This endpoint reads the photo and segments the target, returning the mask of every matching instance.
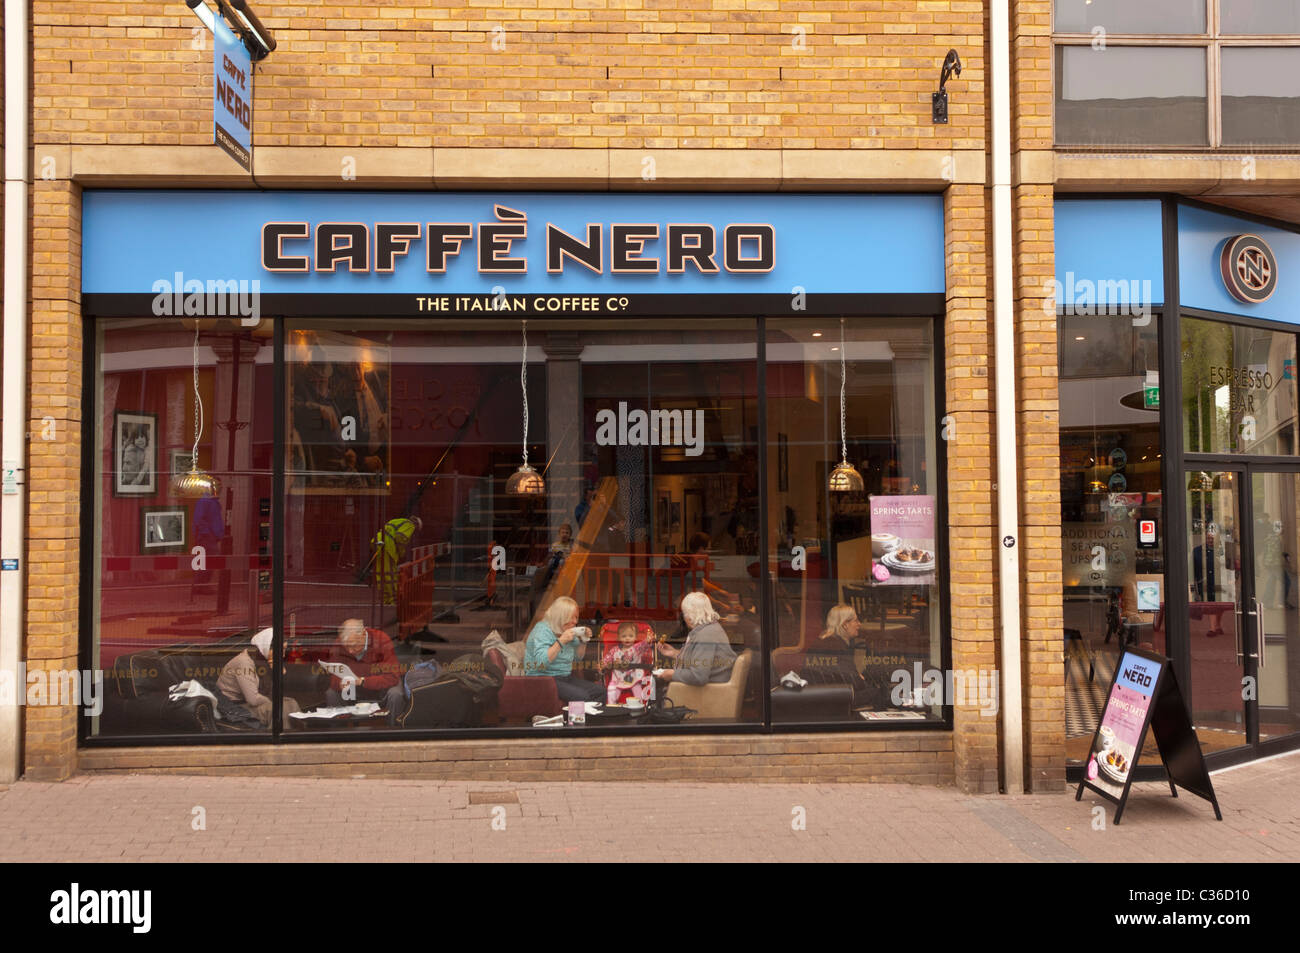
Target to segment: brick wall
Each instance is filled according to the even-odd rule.
[[[952,668],[961,672],[997,669],[995,614],[996,597],[992,398],[989,374],[990,334],[988,289],[987,191],[979,186],[953,186],[945,193],[947,306],[945,328],[946,391],[949,543]],[[955,778],[967,790],[987,792],[998,790],[998,719],[981,713],[977,705],[957,705],[954,714]]]
[[[30,329],[30,433],[27,477],[28,519],[26,654],[28,668],[78,670],[78,633],[80,534],[82,324],[80,306],[80,189],[65,180],[37,180],[32,190],[32,323]],[[76,708],[65,706],[27,707],[25,718],[26,771],[29,777],[51,780],[68,776],[75,766]]]
[[[908,732],[854,733],[776,737],[694,735],[576,740],[546,736],[513,740],[458,740],[433,743],[393,742],[381,745],[321,744],[283,746],[240,745],[81,751],[79,764],[83,771],[123,772],[142,771],[194,774],[230,774],[528,781],[563,780],[656,780],[885,781],[935,784],[953,783],[952,737],[940,734]]]
[[[290,17],[282,5],[263,4],[260,13],[281,47],[256,70],[254,140],[256,145],[647,148],[982,148],[984,128],[982,2],[848,2],[844,0],[580,0],[454,4],[430,0],[397,6],[302,3]],[[135,3],[34,0],[35,141],[39,143],[204,144],[211,143],[211,40],[183,4],[172,0]],[[958,47],[967,69],[954,81],[950,125],[936,127],[929,122],[930,98],[947,48]]]

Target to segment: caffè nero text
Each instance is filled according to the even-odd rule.
[[[423,259],[427,272],[442,275],[457,256],[469,256],[482,274],[525,274],[542,264],[549,275],[580,267],[596,274],[643,275],[694,273],[766,274],[775,267],[775,230],[771,224],[737,223],[723,225],[720,236],[715,225],[704,223],[588,223],[582,236],[546,222],[540,249],[528,245],[529,226],[526,213],[498,205],[494,207],[494,222],[333,222],[277,221],[263,224],[261,243],[262,266],[267,271],[285,273],[332,272],[393,273],[400,259],[413,255]]]

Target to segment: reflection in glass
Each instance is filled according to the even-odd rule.
[[[1230,145],[1285,144],[1300,143],[1300,48],[1223,47],[1222,52],[1222,107],[1223,143]]]
[[[774,721],[863,721],[862,709],[874,720],[940,718],[942,700],[919,697],[893,677],[900,671],[915,682],[915,672],[940,667],[936,460],[932,321],[847,320],[843,355],[835,320],[768,321],[767,350],[769,528],[777,630],[772,662]],[[830,492],[826,477],[841,457],[839,395],[844,387],[849,458],[867,483],[862,492]],[[809,684],[797,690],[781,682],[791,673]],[[848,375],[841,380],[841,357]]]
[[[1182,320],[1183,430],[1187,453],[1238,453],[1272,455],[1294,455],[1297,445],[1296,384],[1295,376],[1296,346],[1295,335],[1187,317]]]
[[[1156,319],[1137,327],[1129,316],[1060,316],[1060,466],[1067,757],[1082,762],[1105,701],[1105,691],[1124,646],[1137,646],[1165,652],[1164,606],[1166,601],[1161,479],[1163,459],[1160,440],[1158,324]],[[1154,533],[1141,534],[1144,521]]]
[[[1222,34],[1250,35],[1293,35],[1300,34],[1300,0],[1220,0],[1220,30]]]
[[[1206,6],[1204,0],[1145,0],[1137,4],[1130,0],[1054,0],[1054,31],[1058,33],[1089,33],[1097,26],[1112,34],[1196,34],[1206,32]]]
[[[1208,143],[1207,113],[1206,52],[1203,48],[1124,47],[1111,45],[1099,51],[1087,45],[1056,48],[1056,139],[1059,145],[1204,145]]]
[[[1246,742],[1239,624],[1242,605],[1242,574],[1239,479],[1233,472],[1190,472],[1185,510],[1188,530],[1187,559],[1189,587],[1189,642],[1193,720],[1202,749],[1206,752],[1240,745]]]
[[[198,396],[202,409],[195,461],[195,320],[116,319],[97,322],[95,518],[92,659],[106,672],[104,709],[90,724],[96,735],[147,735],[205,732],[264,732],[271,723],[272,679],[267,655],[253,639],[270,646],[271,606],[271,415],[264,412],[272,391],[270,323],[244,329],[235,321],[198,321]],[[218,492],[189,500],[173,492],[174,480],[196,467],[218,479]]]
[[[1297,575],[1300,559],[1300,477],[1293,473],[1259,473],[1252,477],[1253,526],[1254,607],[1259,613],[1257,626],[1264,645],[1253,649],[1259,656],[1259,736],[1262,741],[1300,731],[1300,579]]]
[[[286,475],[286,626],[297,699],[307,713],[347,700],[336,662],[364,680],[354,696],[381,709],[353,725],[415,727],[486,727],[562,717],[570,702],[612,702],[620,710],[592,718],[629,727],[644,723],[628,702],[689,707],[694,721],[733,722],[760,718],[759,698],[750,691],[753,655],[760,643],[754,566],[757,522],[757,350],[753,320],[675,322],[667,319],[652,323],[529,322],[526,356],[527,408],[521,390],[520,322],[402,323],[292,322],[285,337],[291,437]],[[529,419],[528,459],[545,481],[544,494],[511,494],[507,482],[519,466],[525,413]],[[683,624],[682,598],[698,590],[710,609]],[[369,633],[345,645],[341,630]]]

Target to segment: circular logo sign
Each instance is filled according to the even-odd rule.
[[[1240,235],[1226,240],[1221,256],[1221,271],[1225,286],[1233,297],[1245,303],[1255,304],[1265,302],[1276,289],[1278,274],[1276,258],[1267,244],[1259,237],[1252,235]]]

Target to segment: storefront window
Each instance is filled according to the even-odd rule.
[[[936,470],[933,323],[927,320],[891,321],[779,320],[767,324],[767,446],[769,548],[776,630],[771,659],[773,720],[780,722],[940,719],[943,704],[921,694],[930,671],[941,667],[938,494]],[[844,456],[862,478],[862,489],[839,493],[829,488],[832,471]]]
[[[1128,316],[1079,316],[1059,317],[1062,544],[1067,756],[1074,762],[1084,759],[1121,648],[1131,644],[1164,652],[1165,538],[1161,523],[1163,454],[1160,441],[1158,323],[1154,316],[1143,326]]]
[[[1182,415],[1185,451],[1189,453],[1239,453],[1257,455],[1290,455],[1297,452],[1296,340],[1293,334],[1184,317],[1182,321],[1183,401]]]
[[[249,636],[272,626],[271,530],[272,364],[269,321],[249,330],[232,321],[202,320],[182,319],[101,320],[97,326],[96,446],[92,665],[105,671],[103,711],[91,721],[91,733],[114,735],[160,735],[206,731],[266,732],[270,724],[272,687],[269,661]],[[178,482],[193,470],[199,492],[186,491]]]
[[[598,702],[614,708],[600,723],[630,726],[663,721],[642,712],[664,694],[667,706],[692,709],[692,722],[733,723],[761,718],[754,661],[760,645],[756,575],[758,513],[756,347],[754,321],[660,321],[651,324],[479,321],[474,326],[292,321],[287,334],[289,449],[285,608],[291,665],[303,708],[349,704],[338,663],[360,679],[354,698],[391,714],[367,724],[412,727],[490,727],[558,717],[570,702]],[[510,479],[522,464],[526,419],[529,463],[545,487],[535,496],[510,492]],[[683,618],[683,596],[702,591],[702,604]],[[454,672],[463,677],[422,688],[408,684]],[[526,330],[527,407],[521,387]]]
[[[949,698],[924,692],[943,665],[942,548],[933,319],[770,319],[761,368],[757,318],[624,320],[390,319],[284,319],[282,353],[274,353],[270,323],[194,321],[98,320],[97,530],[93,652],[109,674],[108,698],[91,731],[104,737],[270,731],[277,687],[286,738],[327,731],[557,728],[579,715],[601,728],[761,723],[769,699],[776,723],[940,722]],[[273,470],[277,459],[284,472],[283,565],[273,565]],[[828,480],[843,457],[861,475],[862,490],[831,492]],[[280,679],[270,677],[276,638],[285,659]],[[284,364],[282,404],[274,397],[277,359]],[[282,612],[272,606],[276,572],[282,572]],[[771,651],[771,684],[763,685],[763,653]]]

